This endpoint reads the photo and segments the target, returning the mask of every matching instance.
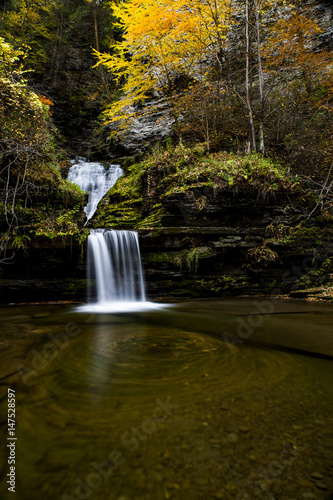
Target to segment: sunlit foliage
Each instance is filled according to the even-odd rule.
[[[106,114],[111,118],[116,117],[124,121],[131,120],[131,106],[141,103],[152,93],[160,93],[168,99],[175,115],[177,115],[175,104],[177,93],[177,78],[186,76],[181,85],[190,88],[192,81],[199,80],[203,85],[207,82],[215,64],[220,63],[219,58],[226,35],[229,29],[230,17],[230,3],[225,1],[215,1],[184,0],[178,1],[162,0],[158,1],[132,0],[114,7],[114,11],[124,32],[124,38],[122,42],[114,44],[111,48],[111,54],[97,53],[100,62],[111,72],[118,83],[122,84],[123,98],[113,103]]]

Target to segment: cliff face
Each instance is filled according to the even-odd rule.
[[[173,71],[169,76],[172,82],[173,99],[169,98],[160,91],[153,90],[144,103],[126,108],[127,112],[137,116],[127,129],[122,122],[114,119],[104,130],[105,138],[116,131],[117,134],[104,149],[104,153],[113,158],[121,156],[132,156],[144,153],[159,142],[163,143],[167,138],[179,136],[203,141],[210,128],[212,132],[210,140],[213,145],[215,138],[228,150],[245,149],[248,138],[248,121],[244,117],[247,113],[246,107],[242,109],[242,103],[245,99],[244,87],[245,83],[240,75],[240,80],[234,80],[234,74],[243,75],[245,70],[245,49],[244,12],[240,11],[235,16],[235,29],[229,32],[230,40],[223,46],[223,75],[216,88],[220,85],[223,95],[222,102],[216,101],[213,92],[207,99],[208,112],[206,116],[207,124],[199,123],[205,111],[200,100],[190,96],[186,87],[182,87],[183,78],[194,85],[200,81],[200,69],[195,70],[185,77]],[[265,132],[266,148],[290,148],[290,143],[294,141],[293,147],[305,150],[307,145],[306,139],[302,142],[302,134],[292,137],[295,130],[288,128],[288,120],[293,121],[293,116],[285,117],[286,110],[289,106],[295,114],[300,113],[300,122],[294,129],[298,127],[304,132],[306,128],[302,129],[302,123],[308,118],[307,113],[313,114],[310,102],[307,109],[292,107],[297,99],[297,95],[288,103],[283,103],[284,109],[274,116],[271,109],[279,107],[279,98],[274,100],[273,95],[276,91],[283,100],[289,92],[288,86],[278,86],[274,80],[270,80],[270,75],[276,68],[269,67],[269,57],[262,61],[267,87],[265,91],[266,106],[270,111],[265,119]],[[331,0],[301,2],[305,14],[318,23],[321,32],[310,38],[311,50],[316,53],[333,50],[333,4]],[[252,104],[256,121],[259,113],[258,74],[255,58],[251,61],[252,67],[251,72],[253,80],[251,91]],[[272,10],[271,16],[263,20],[263,49],[272,24],[278,20],[277,11]],[[294,80],[292,75],[303,69],[295,69],[292,65],[286,67],[284,77],[288,81]],[[207,57],[204,63],[208,72],[216,72],[214,56]],[[183,97],[188,106],[181,107],[178,102]],[[195,101],[193,109],[189,111],[191,99]],[[295,155],[289,155],[293,159],[298,154],[304,159],[300,151]],[[256,45],[253,41],[253,54],[256,54]],[[177,134],[175,130],[175,116],[177,116]],[[216,80],[212,80],[210,83],[213,90]],[[282,77],[277,72],[276,80]],[[229,102],[229,94],[233,96]],[[228,109],[232,116],[228,117]],[[225,123],[229,124],[225,130]]]
[[[135,118],[127,130],[121,130],[121,124],[117,121],[112,122],[106,129],[106,134],[117,130],[120,132],[119,137],[113,146],[111,153],[111,157],[124,156],[131,156],[139,155],[146,151],[158,142],[162,142],[172,134],[172,128],[175,121],[170,111],[167,101],[162,97],[157,95],[145,103],[145,112],[143,116],[139,116]],[[130,108],[127,113],[134,113],[136,109]]]
[[[45,241],[37,246],[30,245],[28,249],[9,252],[10,260],[0,264],[0,304],[21,303],[31,302],[86,301],[87,289],[85,263],[85,257],[81,247],[76,244],[72,246],[56,246],[52,243]]]
[[[226,208],[226,202],[231,201],[221,193],[219,200],[214,199],[214,204],[208,204],[199,217],[196,204],[183,206],[179,199],[177,206],[187,219],[192,219],[191,224],[149,230],[139,229],[142,256],[146,274],[149,292],[155,294],[198,297],[203,296],[253,294],[271,294],[296,293],[304,288],[317,286],[330,281],[330,275],[333,271],[333,245],[331,232],[323,228],[310,228],[298,224],[300,212],[297,208],[291,209],[286,200],[280,202],[255,204],[255,199],[237,199]],[[210,225],[193,226],[198,219],[209,221]]]
[[[110,145],[96,131],[100,125],[98,117],[103,105],[95,92],[83,92],[78,97],[76,84],[81,78],[81,73],[87,75],[92,62],[84,55],[80,72],[71,67],[71,79],[59,82],[54,91],[53,121],[63,134],[68,155],[84,154],[96,158],[127,156],[142,157],[142,152],[155,148],[152,159],[137,165],[124,165],[128,173],[102,202],[91,226],[139,230],[148,290],[151,295],[195,296],[280,291],[298,290],[304,286],[318,285],[330,279],[332,247],[332,213],[324,210],[308,217],[316,202],[315,194],[300,185],[298,180],[258,159],[245,167],[242,154],[247,140],[248,125],[246,115],[235,97],[229,99],[227,91],[222,100],[225,107],[222,122],[216,128],[216,142],[211,144],[211,150],[219,151],[214,155],[206,155],[205,146],[200,145],[190,148],[158,149],[157,143],[171,143],[174,121],[165,98],[155,92],[145,104],[144,112],[120,138],[118,142]],[[32,300],[86,299],[85,278],[85,236],[83,226],[83,193],[73,192],[68,203],[70,187],[66,185],[59,195],[60,174],[54,186],[54,203],[50,205],[50,185],[43,181],[37,186],[30,213],[26,213],[28,195],[18,209],[18,217],[26,216],[30,228],[34,213],[37,238],[17,237],[12,258],[0,264],[0,302]],[[283,103],[278,120],[270,115],[265,124],[265,135],[277,138],[270,152],[290,164],[300,164],[308,176],[323,174],[319,182],[326,176],[330,163],[331,140],[329,125],[331,104],[327,106],[327,115],[316,105],[311,108],[309,103],[296,109],[291,99]],[[314,51],[333,50],[333,2],[328,0],[319,2],[305,1],[318,20],[322,29],[315,44]],[[235,50],[229,70],[241,69],[240,74],[244,74],[244,50]],[[196,142],[200,134],[193,117],[187,124],[190,130],[185,136]],[[118,128],[119,124],[115,122],[103,133],[108,134]],[[94,90],[98,90],[100,76],[95,72]],[[215,120],[214,108],[206,118]],[[36,161],[38,177],[42,170]],[[236,152],[233,157],[223,149]],[[278,100],[286,96],[278,91]],[[244,87],[241,76],[239,86]],[[62,173],[66,177],[64,165]]]
[[[206,296],[230,294],[269,293],[286,293],[293,289],[298,290],[306,285],[319,284],[328,279],[331,263],[329,259],[333,252],[332,233],[329,222],[331,215],[323,214],[308,218],[317,198],[282,167],[258,156],[246,157],[224,153],[206,154],[203,145],[198,145],[193,148],[177,147],[157,150],[145,160],[128,168],[124,176],[101,203],[98,212],[92,221],[93,227],[110,227],[116,229],[135,229],[139,231],[143,262],[146,274],[148,293],[154,295],[181,296]]]
[[[314,6],[315,15],[319,22],[321,27],[322,31],[318,36],[321,47],[328,50],[333,50],[333,4],[332,0],[327,0],[325,1],[317,2]]]
[[[188,202],[183,205],[180,197],[175,202],[178,213],[170,216],[174,225],[155,228],[138,229],[148,297],[202,297],[263,294],[283,294],[291,292],[292,296],[304,296],[303,289],[315,287],[318,291],[322,284],[331,284],[333,275],[333,245],[331,234],[323,227],[307,227],[297,224],[301,212],[297,208],[291,209],[286,200],[256,204],[254,199],[235,199],[232,205],[227,193],[221,193],[217,200],[214,196],[212,205],[209,201],[199,214],[197,206]],[[31,248],[26,252],[17,252],[12,265],[3,266],[0,281],[0,302],[7,303],[50,301],[87,301],[86,264],[86,248],[75,247]]]
[[[291,293],[295,296],[301,296],[303,288],[318,287],[329,282],[333,276],[333,231],[329,215],[320,213],[309,220],[303,200],[305,194],[300,189],[282,190],[266,198],[261,198],[256,194],[245,190],[235,191],[225,188],[204,185],[189,188],[163,196],[157,182],[154,192],[154,179],[144,173],[143,178],[149,181],[150,190],[148,195],[148,183],[141,203],[141,217],[135,221],[139,234],[142,260],[146,278],[148,297],[206,297],[231,295],[276,294]],[[56,247],[51,242],[43,241],[38,247],[31,242],[29,249],[16,251],[14,259],[7,265],[3,265],[0,280],[0,303],[71,300],[87,301],[86,276],[86,244]],[[126,226],[126,214],[122,210],[119,195],[111,192],[102,203],[96,226],[134,229],[133,217]],[[111,210],[113,216],[107,215],[107,207]],[[118,219],[113,213],[118,206]],[[127,182],[126,178],[120,180],[120,185]]]

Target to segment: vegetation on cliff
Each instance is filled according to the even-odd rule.
[[[98,211],[90,223],[95,227],[103,227],[136,229],[160,242],[153,243],[153,250],[144,257],[151,272],[162,273],[156,286],[173,295],[211,295],[225,293],[246,293],[277,289],[288,292],[291,286],[295,290],[325,283],[330,279],[332,266],[329,258],[333,236],[330,194],[325,203],[319,207],[312,179],[291,173],[283,164],[258,154],[245,155],[223,152],[208,153],[205,142],[191,147],[181,144],[177,146],[157,147],[142,160],[129,166],[124,175],[101,202]],[[180,272],[187,277],[178,287],[169,277]],[[225,262],[233,262],[238,270],[235,275],[223,265],[224,255],[228,255]],[[288,262],[293,259],[297,262],[290,271],[283,273],[283,260]],[[156,251],[156,245],[164,251]]]
[[[98,212],[92,221],[95,227],[104,226],[110,226],[114,228],[136,228],[161,227],[163,219],[167,212],[168,202],[178,196],[192,199],[193,204],[199,212],[204,209],[207,202],[207,196],[213,193],[226,192],[235,197],[245,195],[264,201],[277,196],[278,194],[296,192],[298,185],[297,180],[287,173],[287,169],[278,163],[257,154],[243,156],[225,152],[208,153],[206,146],[203,142],[193,147],[187,147],[182,144],[175,147],[158,147],[142,161],[129,167],[124,177],[119,180],[100,204]]]
[[[1,230],[0,247],[4,253],[8,246],[15,248],[23,247],[36,236],[45,236],[49,238],[73,236],[81,237],[80,221],[82,214],[84,195],[79,189],[61,177],[60,169],[62,158],[55,145],[54,132],[49,109],[51,103],[44,95],[39,95],[31,90],[24,79],[24,68],[22,62],[26,52],[14,48],[2,38],[0,38],[0,55],[3,64],[0,69],[0,124],[2,135],[0,139],[0,191],[1,195],[0,212],[0,226]]]
[[[291,206],[297,199],[298,221],[269,228],[260,246],[247,255],[255,262],[275,262],[276,256],[269,243],[270,238],[283,244],[303,242],[312,246],[320,234],[329,237],[332,207],[332,129],[333,81],[331,48],[323,36],[328,21],[316,1],[222,0],[201,2],[197,0],[130,0],[123,2],[100,0],[7,0],[1,8],[0,128],[1,247],[23,247],[37,238],[55,241],[82,241],[88,232],[83,227],[84,193],[64,179],[68,170],[70,153],[74,135],[85,133],[87,126],[95,129],[93,147],[98,146],[98,155],[129,155],[120,138],[129,130],[140,135],[140,119],[150,113],[155,126],[169,116],[172,129],[164,147],[151,143],[151,135],[142,135],[148,155],[127,161],[126,173],[101,203],[92,224],[96,226],[134,229],[170,226],[176,219],[178,224],[208,226],[215,223],[213,202],[222,194],[230,205],[239,203],[245,225],[247,200],[258,207],[292,197]],[[180,265],[195,268],[198,256],[210,258],[212,249],[192,253],[179,256]],[[130,129],[133,118],[139,129]],[[154,116],[158,100],[160,113]]]
[[[128,0],[113,8],[120,21],[119,27],[124,33],[123,38],[113,43],[108,52],[96,52],[100,62],[115,78],[123,98],[114,100],[105,112],[106,121],[117,123],[117,127],[111,127],[111,134],[119,135],[129,127],[133,119],[145,115],[148,111],[145,102],[153,105],[155,96],[163,97],[168,104],[164,111],[174,119],[174,132],[180,137],[195,137],[205,141],[208,150],[258,151],[277,154],[291,163],[300,166],[306,162],[306,168],[327,171],[333,159],[332,138],[332,116],[333,90],[332,53],[320,40],[321,27],[315,2],[255,0],[234,1],[226,0],[211,1],[185,0],[181,1],[161,0],[151,2],[146,0]]]

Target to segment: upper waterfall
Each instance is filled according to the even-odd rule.
[[[111,165],[107,168],[99,162],[89,162],[83,159],[74,160],[72,167],[69,169],[68,178],[69,181],[79,186],[84,191],[89,191],[89,196],[88,203],[84,209],[87,216],[87,221],[92,217],[96,210],[99,202],[107,192],[116,182],[122,175],[123,171],[119,165]]]

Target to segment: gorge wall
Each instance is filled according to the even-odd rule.
[[[135,177],[137,185],[141,185],[141,200],[139,204],[137,220],[133,219],[129,207],[133,210],[138,202],[134,195],[127,200],[125,194],[119,195],[120,190],[129,183],[129,171],[103,199],[90,226],[131,230],[135,225],[138,231],[148,297],[162,299],[249,295],[274,295],[289,294],[294,297],[304,297],[308,288],[319,295],[321,285],[332,283],[333,271],[333,247],[331,226],[323,214],[307,219],[303,198],[305,194],[299,189],[294,189],[287,185],[276,192],[262,196],[258,190],[243,189],[235,190],[225,186],[209,186],[210,180],[189,187],[184,184],[165,196],[160,174],[142,169],[140,178]],[[1,303],[10,303],[48,301],[86,301],[86,244],[56,242],[45,239],[31,241],[26,249],[14,250],[14,259],[1,266],[0,287]],[[128,202],[127,209],[122,206]]]

